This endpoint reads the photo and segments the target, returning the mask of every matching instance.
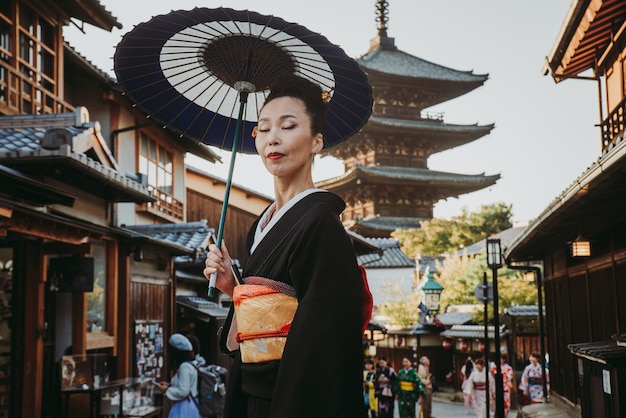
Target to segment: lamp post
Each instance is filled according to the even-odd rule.
[[[429,311],[435,314],[439,312],[440,306],[440,297],[444,287],[436,281],[434,279],[434,275],[431,271],[427,275],[427,279],[426,283],[422,287],[422,291],[424,292],[425,296],[424,302]]]
[[[492,238],[487,238],[486,242],[487,256],[487,265],[492,270],[493,292],[494,324],[494,333],[496,373],[494,377],[495,382],[496,400],[496,409],[495,414],[496,418],[504,418],[504,395],[503,382],[501,370],[500,358],[501,354],[500,339],[498,298],[497,273],[498,268],[502,267],[502,260],[501,243],[500,239]]]

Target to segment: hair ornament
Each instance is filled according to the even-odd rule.
[[[323,101],[327,103],[330,102],[332,95],[331,97],[331,93],[334,89],[331,88],[329,91],[323,91],[321,97]]]

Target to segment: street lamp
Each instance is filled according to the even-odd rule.
[[[424,301],[429,311],[435,314],[439,312],[440,306],[440,297],[444,287],[434,280],[434,274],[430,271],[427,276],[427,282],[422,286],[422,290],[425,295]]]
[[[502,258],[501,243],[500,239],[492,238],[487,238],[486,242],[487,258],[487,265],[492,270],[493,292],[494,326],[494,333],[496,374],[494,375],[496,394],[496,418],[504,418],[504,391],[500,360],[501,355],[500,338],[499,313],[498,300],[497,271],[502,265]]]

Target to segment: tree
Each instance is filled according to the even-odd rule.
[[[392,233],[392,237],[399,240],[403,250],[409,257],[413,258],[418,254],[426,254],[433,255],[453,253],[469,245],[482,240],[491,235],[512,227],[512,206],[501,202],[488,205],[482,205],[478,212],[468,212],[467,208],[463,208],[461,214],[449,220],[434,218],[430,220],[420,222],[420,229],[397,230]]]
[[[464,304],[476,304],[480,303],[475,297],[474,292],[477,285],[483,281],[483,276],[486,272],[488,281],[492,282],[492,277],[486,262],[486,253],[484,252],[475,257],[465,256],[448,256],[439,267],[440,274],[438,281],[446,289],[442,292],[440,304],[444,308],[449,305]],[[498,271],[498,295],[500,315],[506,309],[514,305],[537,305],[537,293],[533,282],[525,281],[519,271],[501,267]],[[477,323],[483,323],[483,315],[482,310],[472,320]],[[493,305],[490,305],[489,319],[493,319]]]

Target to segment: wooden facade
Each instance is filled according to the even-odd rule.
[[[623,381],[626,352],[597,347],[617,347],[614,336],[626,333],[626,308],[622,302],[626,291],[626,150],[626,135],[622,109],[626,94],[626,3],[620,0],[579,1],[573,3],[552,53],[548,56],[546,70],[558,82],[579,78],[596,80],[599,86],[600,108],[606,109],[608,116],[600,115],[601,136],[600,157],[590,156],[591,166],[535,220],[507,251],[506,257],[514,261],[536,261],[543,264],[550,374],[552,397],[584,417],[608,416],[625,416],[626,408],[620,400],[626,397]],[[587,257],[574,257],[570,250],[570,243],[581,236],[591,241],[591,255]]]
[[[97,376],[109,380],[138,376],[138,324],[156,324],[166,339],[176,328],[174,256],[195,254],[196,249],[131,231],[127,226],[178,223],[186,221],[185,153],[190,152],[210,162],[217,159],[211,151],[192,140],[145,123],[145,116],[132,106],[116,88],[115,81],[63,42],[62,28],[73,18],[106,30],[122,25],[97,2],[8,0],[0,3],[0,162],[0,314],[0,417],[39,417],[88,416],[89,394],[96,384],[79,387],[76,394],[61,393],[61,362],[64,355],[104,355],[107,369]],[[69,286],[52,266],[55,259],[74,257],[79,260],[93,259],[93,291],[89,291],[89,273]],[[172,163],[161,168],[171,180],[164,191],[146,167],[159,162],[143,150],[144,144]],[[20,26],[31,24],[41,30],[28,31]],[[165,362],[161,377],[167,379],[169,371]],[[167,345],[160,345],[161,355],[167,356]]]

